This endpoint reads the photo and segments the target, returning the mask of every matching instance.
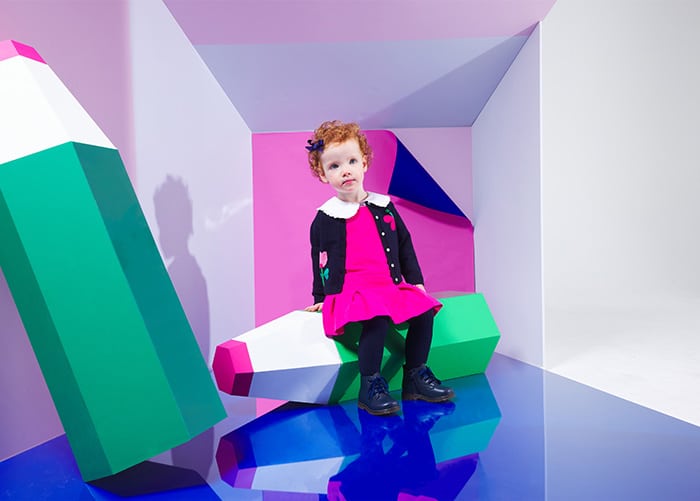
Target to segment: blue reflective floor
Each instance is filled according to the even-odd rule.
[[[458,395],[451,404],[404,402],[401,415],[383,419],[358,412],[355,401],[333,406],[301,406],[289,404],[257,419],[250,399],[225,397],[229,418],[188,443],[119,474],[90,484],[82,482],[67,441],[62,436],[0,463],[0,499],[112,500],[121,498],[183,500],[235,499],[250,500],[372,499],[553,500],[700,500],[700,428],[516,361],[496,354],[485,374],[449,381]]]

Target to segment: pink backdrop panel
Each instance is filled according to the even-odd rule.
[[[409,201],[391,196],[392,200],[400,213],[410,231],[416,252],[424,277],[426,290],[430,292],[447,291],[475,292],[473,227],[465,218],[429,209]]]
[[[311,287],[312,275],[310,255],[309,229],[318,207],[335,193],[330,187],[311,175],[307,160],[306,142],[311,136],[310,132],[253,134],[253,185],[256,325],[260,325],[296,309],[301,309],[312,303]],[[426,280],[428,290],[474,291],[473,234],[466,220],[424,208],[415,204],[392,197],[411,232]],[[396,137],[391,131],[366,131],[368,141],[373,150],[373,160],[365,179],[365,188],[379,193],[387,193],[396,154]]]

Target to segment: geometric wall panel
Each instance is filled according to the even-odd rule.
[[[388,193],[432,209],[463,217],[467,217],[461,210],[450,198],[419,162],[397,137],[397,147],[396,158]]]

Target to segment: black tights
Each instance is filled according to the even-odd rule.
[[[384,316],[379,316],[363,322],[363,326],[359,341],[358,354],[359,369],[362,376],[368,376],[380,371],[385,338],[391,322],[389,318]],[[432,341],[434,312],[432,309],[409,320],[409,327],[406,338],[405,350],[406,368],[411,369],[426,363]]]

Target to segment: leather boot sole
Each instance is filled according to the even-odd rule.
[[[358,402],[358,407],[364,410],[370,414],[377,416],[393,414],[397,413],[400,409],[400,406],[398,405],[384,409],[373,410],[364,404]]]
[[[431,397],[425,396],[421,394],[411,393],[402,393],[402,400],[420,400],[433,403],[446,402],[454,397],[454,391],[450,391],[450,392],[442,396],[435,397]]]

